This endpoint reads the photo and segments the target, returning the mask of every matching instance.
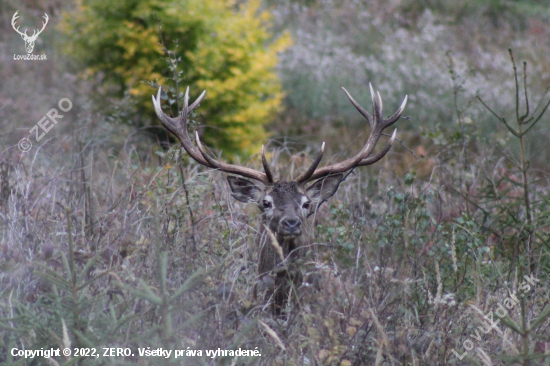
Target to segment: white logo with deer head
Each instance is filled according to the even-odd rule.
[[[27,33],[28,28],[23,32],[19,31],[19,26],[16,27],[16,22],[19,17],[17,10],[12,18],[11,24],[14,30],[19,34],[20,34],[25,43],[26,52],[29,54],[32,53],[35,45],[35,41],[36,41],[38,37],[45,28],[47,24],[49,19],[46,13],[44,15],[44,20],[43,25],[41,30],[34,30],[32,35],[30,37]]]

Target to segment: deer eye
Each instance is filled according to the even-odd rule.
[[[272,207],[272,203],[271,202],[267,200],[263,200],[263,205],[265,209],[270,208]]]
[[[307,201],[303,203],[302,208],[307,210],[308,208],[309,210],[310,204],[310,203],[311,202]]]

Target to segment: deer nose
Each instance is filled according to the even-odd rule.
[[[288,234],[299,234],[300,232],[300,227],[301,221],[297,218],[284,218],[282,221],[282,227],[284,231]]]

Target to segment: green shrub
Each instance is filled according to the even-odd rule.
[[[207,124],[213,127],[205,130],[203,140],[232,153],[249,154],[258,150],[260,144],[266,137],[264,126],[277,111],[281,103],[282,95],[280,83],[274,71],[277,61],[277,53],[289,46],[290,38],[286,33],[274,41],[268,30],[270,15],[267,11],[259,11],[259,0],[253,0],[238,6],[231,0],[216,1],[212,0],[168,1],[126,1],[109,3],[99,0],[80,1],[74,11],[64,14],[60,27],[69,38],[65,50],[74,60],[84,77],[99,77],[102,93],[121,97],[126,93],[138,99],[137,110],[142,116],[141,123],[146,124],[155,120],[150,96],[155,92],[143,81],[154,80],[165,87],[170,71],[164,60],[165,48],[175,48],[174,53],[185,79],[185,84],[191,86],[192,93],[199,93],[206,88],[208,96],[200,110]]]

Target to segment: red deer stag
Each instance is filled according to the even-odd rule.
[[[192,142],[188,134],[187,118],[204,97],[205,91],[189,106],[189,87],[186,92],[181,116],[173,118],[166,115],[161,108],[161,87],[153,101],[156,114],[164,127],[176,137],[187,152],[198,163],[210,168],[237,175],[227,177],[233,197],[239,201],[255,203],[262,212],[263,224],[258,237],[258,243],[260,249],[258,271],[261,283],[272,289],[265,295],[272,298],[276,313],[280,312],[286,301],[289,290],[287,278],[292,279],[295,284],[299,284],[299,272],[290,265],[305,253],[304,247],[310,243],[309,230],[307,218],[314,213],[321,204],[335,194],[345,173],[356,167],[370,165],[381,159],[390,150],[396,135],[395,131],[384,148],[377,153],[373,153],[375,147],[384,130],[394,124],[400,117],[406,105],[407,95],[398,110],[385,120],[382,115],[382,101],[379,93],[375,93],[369,83],[373,107],[372,115],[359,105],[344,88],[344,91],[353,105],[370,124],[371,132],[363,148],[354,156],[341,162],[317,169],[324,152],[324,142],[320,152],[310,167],[302,174],[292,181],[276,181],[271,172],[262,147],[262,160],[265,173],[250,168],[219,161],[207,153],[196,132],[196,147]],[[252,179],[263,185],[258,185],[250,180],[241,177]],[[273,282],[272,275],[276,276]],[[316,181],[308,186],[311,181]],[[276,243],[271,242],[276,238]]]

